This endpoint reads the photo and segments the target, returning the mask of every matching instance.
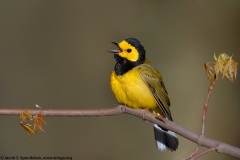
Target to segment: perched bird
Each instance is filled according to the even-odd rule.
[[[163,80],[160,74],[150,63],[146,58],[146,52],[144,48],[138,40],[134,38],[128,38],[119,43],[111,42],[119,48],[115,50],[111,50],[108,52],[114,53],[114,57],[116,61],[116,63],[111,75],[110,84],[112,90],[119,104],[122,104],[132,108],[148,109],[154,114],[168,119],[172,121],[171,111],[169,110],[170,104],[167,91],[164,85]],[[159,126],[154,123],[154,131],[157,149],[164,151],[164,150],[175,151],[178,147],[179,143],[175,133]]]

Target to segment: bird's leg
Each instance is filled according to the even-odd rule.
[[[148,110],[150,109],[142,109],[141,111],[142,119],[145,120],[145,113],[150,111]]]
[[[165,119],[166,118],[162,117],[159,113],[157,117],[154,117],[162,122],[165,123]]]

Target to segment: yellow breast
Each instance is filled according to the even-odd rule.
[[[138,71],[138,67],[135,67],[129,71],[121,76],[117,76],[114,70],[113,73],[112,71],[110,85],[113,92],[114,93],[117,100],[120,104],[123,104],[128,106],[132,108],[136,108],[149,109],[151,110],[156,108],[157,106],[156,102],[149,89],[145,83],[143,81],[140,76]]]

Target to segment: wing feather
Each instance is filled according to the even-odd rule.
[[[160,109],[164,115],[162,115],[166,118],[168,118],[171,120],[172,120],[171,113],[169,109],[170,105],[170,100],[169,100],[167,91],[164,84],[161,76],[159,72],[149,64],[143,64],[138,67],[138,69],[139,73],[142,79],[148,87],[150,90]]]

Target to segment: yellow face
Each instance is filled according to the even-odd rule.
[[[118,54],[120,57],[128,59],[129,61],[136,62],[138,60],[139,56],[139,54],[136,48],[127,42],[127,41],[124,40],[118,44],[119,48],[120,48],[120,52]]]

